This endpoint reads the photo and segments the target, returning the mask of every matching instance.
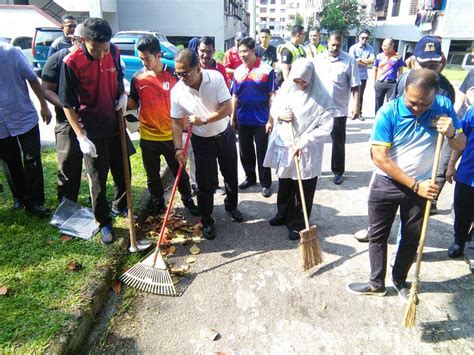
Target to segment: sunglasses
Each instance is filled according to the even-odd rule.
[[[190,71],[184,72],[178,72],[176,71],[174,72],[177,77],[181,78],[185,78],[189,77],[192,73],[193,69],[188,70]]]

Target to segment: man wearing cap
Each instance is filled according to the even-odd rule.
[[[363,121],[362,113],[363,103],[363,96],[365,91],[366,85],[368,78],[368,65],[374,63],[375,56],[374,49],[368,42],[370,36],[370,32],[366,29],[363,29],[359,35],[359,42],[351,46],[348,53],[355,58],[358,65],[359,75],[361,80],[361,84],[359,88],[359,101],[360,113],[358,118]],[[352,119],[356,119],[358,117],[352,117]]]
[[[58,96],[58,89],[61,70],[64,58],[70,53],[74,52],[80,47],[81,43],[82,29],[83,25],[79,24],[71,36],[72,47],[62,49],[56,52],[48,58],[42,71],[42,85],[45,97],[50,103],[54,105],[56,114],[56,124],[55,128],[57,159],[58,164],[57,187],[57,193],[58,201],[61,202],[63,198],[76,202],[78,197],[81,180],[83,155],[80,149],[78,140],[66,117]]]
[[[63,31],[63,34],[52,42],[47,55],[48,58],[57,51],[71,47],[73,45],[71,40],[75,30],[77,26],[77,22],[74,16],[70,15],[64,15],[61,20],[61,27]]]
[[[242,32],[236,32],[234,40],[234,46],[227,51],[226,51],[224,59],[224,66],[226,70],[227,75],[230,81],[234,80],[233,79],[233,74],[236,68],[242,64],[239,54],[238,49],[238,42],[247,36]]]
[[[384,103],[385,99],[389,100],[396,85],[397,79],[403,70],[404,63],[402,59],[398,57],[398,55],[394,47],[395,45],[393,38],[386,38],[382,44],[382,48],[383,52],[377,55],[374,64],[374,70],[375,104],[375,112],[377,112]]]
[[[438,133],[446,136],[451,147],[458,150],[463,149],[466,141],[459,121],[449,99],[436,94],[438,90],[438,76],[434,71],[427,69],[411,70],[407,78],[404,95],[386,104],[377,112],[371,138],[371,157],[375,166],[375,174],[371,184],[368,204],[369,224],[369,254],[371,273],[369,282],[351,283],[347,286],[350,292],[360,295],[385,296],[385,281],[387,262],[387,242],[393,222],[399,206],[402,236],[392,271],[392,281],[404,303],[408,300],[410,287],[406,280],[417,251],[426,200],[434,200],[437,196],[440,188],[430,180]]]

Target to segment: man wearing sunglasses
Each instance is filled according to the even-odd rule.
[[[73,45],[71,41],[71,35],[72,37],[77,26],[77,22],[74,16],[70,15],[66,15],[62,17],[62,22],[61,27],[63,31],[63,35],[54,40],[49,48],[47,57],[49,58],[51,55],[60,50],[71,47]]]
[[[222,75],[214,70],[201,69],[197,55],[190,49],[183,49],[176,54],[175,61],[175,73],[180,79],[171,91],[171,112],[173,135],[176,157],[180,164],[184,164],[182,132],[183,132],[183,121],[187,121],[192,127],[192,135],[191,140],[194,152],[196,165],[196,178],[198,186],[197,196],[203,234],[208,239],[213,239],[217,236],[212,216],[214,191],[217,184],[217,161],[224,179],[226,195],[224,202],[226,210],[235,222],[243,222],[242,214],[237,207],[238,201],[237,154],[235,134],[230,124],[230,116],[232,112],[231,96]]]
[[[359,118],[363,122],[362,112],[363,96],[365,90],[368,77],[368,65],[373,64],[375,59],[374,49],[368,42],[370,36],[370,32],[366,29],[361,31],[359,38],[359,42],[351,46],[349,50],[349,54],[355,58],[358,65],[358,68],[361,81],[361,85],[359,87],[359,104],[360,112],[359,117],[355,116],[351,118],[353,119]]]

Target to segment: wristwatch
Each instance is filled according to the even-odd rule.
[[[457,138],[459,135],[457,131],[455,130],[453,135],[451,136],[446,136],[447,138],[451,140]]]
[[[207,125],[208,121],[208,118],[204,118],[206,119],[202,119],[203,123],[203,125]]]

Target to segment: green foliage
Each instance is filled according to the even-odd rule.
[[[295,16],[295,18],[294,22],[290,23],[288,23],[286,29],[289,31],[291,31],[294,26],[298,25],[303,26],[304,24],[304,20],[303,16],[299,13],[297,12]]]
[[[329,32],[337,30],[347,34],[350,30],[354,29],[358,30],[362,28],[371,28],[371,15],[369,10],[363,5],[359,4],[359,0],[327,0],[323,10],[321,13],[321,17],[320,26]]]
[[[215,54],[214,55],[214,59],[218,62],[222,64],[224,63],[224,60],[225,52],[221,50],[216,50]]]
[[[0,286],[9,288],[7,294],[0,297],[0,353],[42,353],[51,339],[62,332],[78,307],[88,301],[84,296],[87,285],[98,280],[104,267],[117,264],[114,255],[119,245],[103,246],[98,235],[89,241],[74,238],[67,241],[61,240],[57,229],[49,225],[49,221],[28,215],[23,211],[9,211],[13,202],[4,175],[0,173],[0,182],[6,189],[0,196]],[[49,149],[42,152],[46,201],[46,206],[53,210],[57,207],[56,195],[57,167],[55,150]],[[132,193],[135,207],[146,185],[146,178],[141,159],[141,152],[136,143],[137,153],[131,157],[132,167]],[[128,234],[126,219],[119,218],[114,221],[116,238]],[[79,202],[84,205],[88,205],[89,190],[85,176],[82,181]],[[82,264],[82,270],[75,272],[67,270],[67,265],[71,260]],[[108,192],[108,199],[112,199],[113,182],[110,177],[107,184]]]

